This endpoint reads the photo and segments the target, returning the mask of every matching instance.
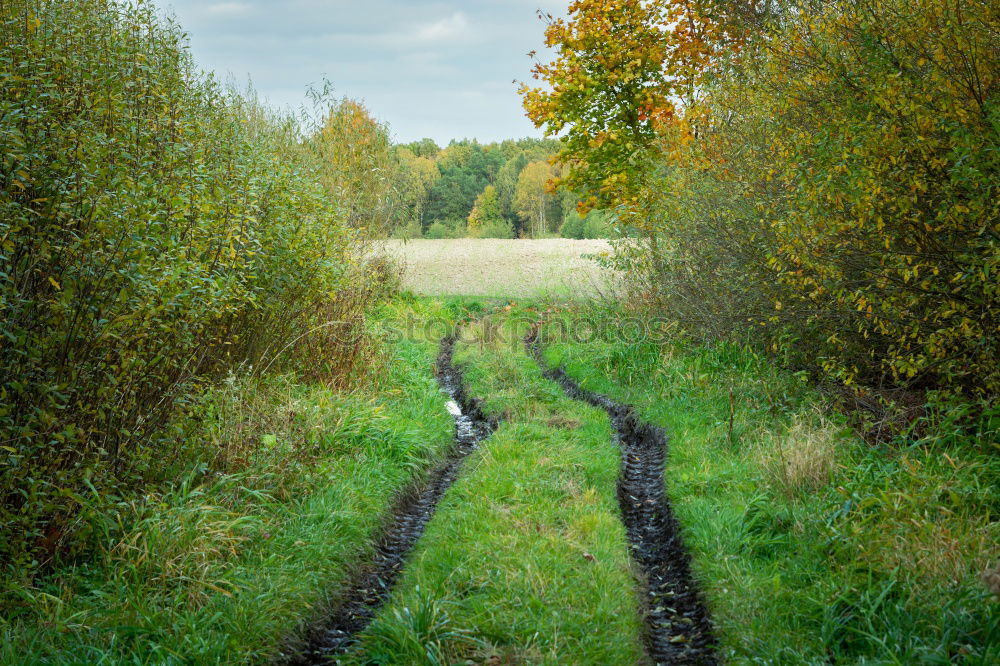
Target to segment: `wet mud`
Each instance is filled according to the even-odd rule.
[[[337,656],[344,654],[356,643],[358,634],[368,626],[387,599],[405,564],[407,556],[423,533],[441,498],[456,479],[465,458],[496,429],[497,422],[486,417],[476,401],[468,398],[464,389],[461,372],[452,361],[454,338],[443,340],[436,366],[438,382],[450,398],[447,407],[455,422],[455,442],[447,458],[430,472],[422,482],[415,485],[399,497],[377,541],[373,558],[357,570],[332,608],[321,617],[307,636],[305,647],[295,650],[296,657],[284,662],[299,665],[325,664],[336,663]]]
[[[526,349],[539,365],[545,377],[558,383],[570,397],[605,410],[610,417],[621,456],[621,466],[618,484],[618,499],[632,557],[641,575],[643,589],[642,610],[645,622],[644,642],[650,659],[657,664],[718,664],[718,660],[710,619],[702,597],[691,575],[689,554],[685,548],[665,490],[664,472],[667,450],[667,439],[664,430],[641,420],[632,406],[619,404],[606,396],[583,389],[560,368],[549,368],[543,361],[537,328],[525,338]]]

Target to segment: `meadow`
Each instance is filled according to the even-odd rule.
[[[613,274],[602,270],[593,258],[610,255],[612,248],[610,242],[603,240],[554,239],[422,239],[389,241],[386,249],[389,256],[398,257],[403,266],[403,286],[417,294],[432,296],[475,296],[497,298],[589,297],[608,292],[613,288]]]

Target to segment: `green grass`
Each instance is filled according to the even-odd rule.
[[[366,633],[361,649],[351,657],[359,664],[439,664],[471,659],[478,663],[617,664],[638,663],[641,659],[639,603],[615,499],[618,459],[606,414],[564,397],[560,387],[543,379],[537,367],[517,346],[458,344],[455,359],[464,365],[471,396],[485,396],[485,410],[506,419],[497,432],[467,459],[462,474],[443,499],[419,543],[392,599]]]
[[[368,556],[371,539],[394,495],[451,445],[453,425],[432,372],[437,349],[435,341],[400,341],[389,351],[385,369],[376,388],[345,394],[278,380],[219,388],[200,403],[206,414],[191,436],[216,437],[236,456],[246,455],[245,472],[218,476],[195,469],[166,493],[121,503],[118,522],[94,538],[101,543],[100,556],[91,562],[61,569],[55,575],[22,592],[23,604],[0,624],[0,663],[239,663],[265,661],[306,622],[329,595],[335,595],[350,563]],[[450,317],[439,305],[411,304],[423,316]],[[256,418],[247,407],[256,403]]]
[[[182,433],[210,441],[220,457],[184,472],[168,491],[112,501],[78,497],[97,557],[61,567],[43,581],[17,589],[22,599],[0,618],[0,663],[241,663],[267,661],[336,594],[351,564],[369,556],[373,536],[397,492],[439,458],[452,442],[453,425],[432,372],[439,338],[456,319],[492,314],[470,327],[455,351],[473,395],[485,398],[484,409],[506,421],[470,458],[419,542],[392,597],[348,659],[357,663],[636,663],[641,661],[639,602],[614,495],[619,463],[606,414],[566,397],[524,353],[520,337],[539,311],[456,298],[441,303],[404,296],[376,319],[390,343],[372,369],[373,383],[353,392],[337,392],[285,378],[235,378],[198,400]],[[550,365],[562,364],[583,386],[635,405],[645,417],[666,427],[671,438],[666,483],[717,629],[722,656],[732,664],[986,664],[1000,661],[1000,612],[978,575],[1000,559],[1000,461],[943,415],[931,418],[924,440],[877,449],[859,441],[808,383],[739,346],[615,342],[598,338],[584,343],[553,340],[545,352]],[[584,310],[568,314],[622,331],[617,313]],[[996,440],[996,425],[985,425],[980,440]]]
[[[667,428],[670,438],[666,483],[692,557],[694,571],[707,595],[724,657],[732,663],[947,663],[986,664],[1000,660],[1000,613],[978,576],[1000,556],[998,461],[967,441],[948,442],[937,436],[901,449],[875,450],[857,439],[800,377],[782,372],[744,348],[722,344],[712,347],[595,340],[587,344],[554,342],[545,353],[548,363],[562,366],[585,387],[636,405],[645,417]]]

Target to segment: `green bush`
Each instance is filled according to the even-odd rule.
[[[491,238],[510,239],[514,238],[514,229],[512,223],[508,220],[496,220],[485,224],[480,228],[477,236],[480,238]]]
[[[610,238],[612,234],[612,230],[609,218],[609,214],[604,211],[598,210],[593,210],[585,217],[583,225],[583,237],[589,239],[603,239]]]
[[[580,215],[575,211],[571,211],[567,216],[563,224],[560,229],[560,234],[563,238],[576,239],[583,239],[585,236],[584,222]]]
[[[430,239],[440,239],[453,238],[453,232],[442,221],[434,221],[428,228],[424,235],[425,238]]]
[[[467,225],[465,220],[452,218],[433,221],[424,234],[424,237],[430,239],[444,239],[461,238],[467,236]]]
[[[418,220],[411,220],[408,224],[401,225],[394,230],[392,236],[397,239],[409,239],[420,238],[422,234],[420,223]]]
[[[567,215],[564,222],[560,228],[560,234],[562,238],[583,239],[605,239],[611,237],[612,231],[609,214],[601,210],[592,210],[583,218],[574,210]]]
[[[0,5],[0,317],[0,443],[0,561],[10,564],[5,576],[23,580],[49,562],[82,552],[87,547],[82,507],[114,501],[130,490],[170,473],[164,466],[189,454],[170,439],[166,426],[193,388],[221,377],[237,366],[288,366],[301,356],[302,345],[288,345],[330,315],[329,294],[344,291],[352,239],[337,208],[320,183],[321,151],[295,121],[268,113],[254,99],[223,88],[195,70],[182,31],[145,2],[127,6],[102,0],[57,1],[13,0]]]

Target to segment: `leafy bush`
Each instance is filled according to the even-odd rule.
[[[576,211],[572,211],[567,216],[563,224],[560,229],[560,234],[563,238],[576,239],[583,239],[585,236],[585,231],[583,219]]]
[[[392,236],[398,239],[409,239],[420,238],[422,234],[421,226],[419,220],[413,220],[406,224],[401,225],[394,230]]]
[[[994,98],[1000,67],[995,55],[999,46],[991,3],[973,1],[963,8],[937,0],[917,2],[841,2],[793,16],[772,30],[751,70],[742,67],[716,92],[717,116],[739,107],[736,123],[719,127],[707,143],[706,156],[715,163],[733,157],[733,163],[712,173],[724,186],[753,194],[756,217],[767,225],[752,229],[766,245],[766,263],[789,297],[773,305],[779,322],[809,327],[821,339],[814,351],[826,370],[845,380],[877,381],[880,375],[920,384],[945,384],[973,395],[1000,391],[997,272],[1000,265],[1000,158],[1000,110]],[[785,301],[796,315],[792,320],[781,314]]]
[[[478,231],[477,236],[481,238],[491,238],[510,239],[514,238],[514,230],[513,225],[509,220],[499,219],[483,225]]]
[[[434,221],[428,228],[424,236],[426,239],[441,239],[452,238],[454,237],[451,229],[445,225],[442,221]]]
[[[591,210],[584,220],[584,225],[583,230],[584,238],[593,239],[604,239],[612,237],[612,230],[609,213],[598,210]]]
[[[450,218],[452,219],[435,220],[428,228],[424,235],[425,238],[432,239],[437,239],[460,238],[465,236],[467,232],[467,225],[465,220]]]
[[[613,235],[608,213],[600,210],[591,210],[586,216],[582,216],[574,210],[567,214],[564,222],[560,229],[560,234],[563,238],[582,239],[606,239]]]
[[[346,261],[359,235],[345,226],[341,209],[321,184],[330,138],[306,136],[296,121],[267,112],[250,96],[237,94],[196,73],[181,30],[144,2],[127,6],[100,0],[57,2],[14,0],[0,6],[0,311],[0,443],[0,559],[11,566],[6,575],[23,578],[55,558],[80,553],[86,546],[77,516],[84,504],[116,501],[132,488],[170,473],[166,466],[196,452],[181,450],[164,428],[192,390],[240,365],[339,371],[340,357],[330,357],[305,334],[319,325],[347,308],[349,327],[359,325],[358,305],[374,291]],[[347,289],[352,278],[364,287]]]
[[[1000,302],[997,276],[1000,266],[1000,111],[996,93],[1000,77],[996,3],[978,0],[958,5],[940,0],[873,2],[869,0],[774,3],[756,9],[715,0],[595,2],[575,4],[569,18],[553,21],[547,31],[548,46],[560,48],[556,60],[533,70],[549,86],[522,90],[529,115],[552,135],[565,135],[561,157],[575,166],[566,181],[588,195],[586,205],[621,205],[624,221],[639,231],[640,241],[624,248],[619,267],[630,277],[637,298],[653,302],[692,332],[712,337],[755,329],[772,350],[793,357],[842,382],[913,389],[943,388],[976,401],[994,399],[1000,389]],[[632,27],[608,40],[603,27],[609,23]]]

